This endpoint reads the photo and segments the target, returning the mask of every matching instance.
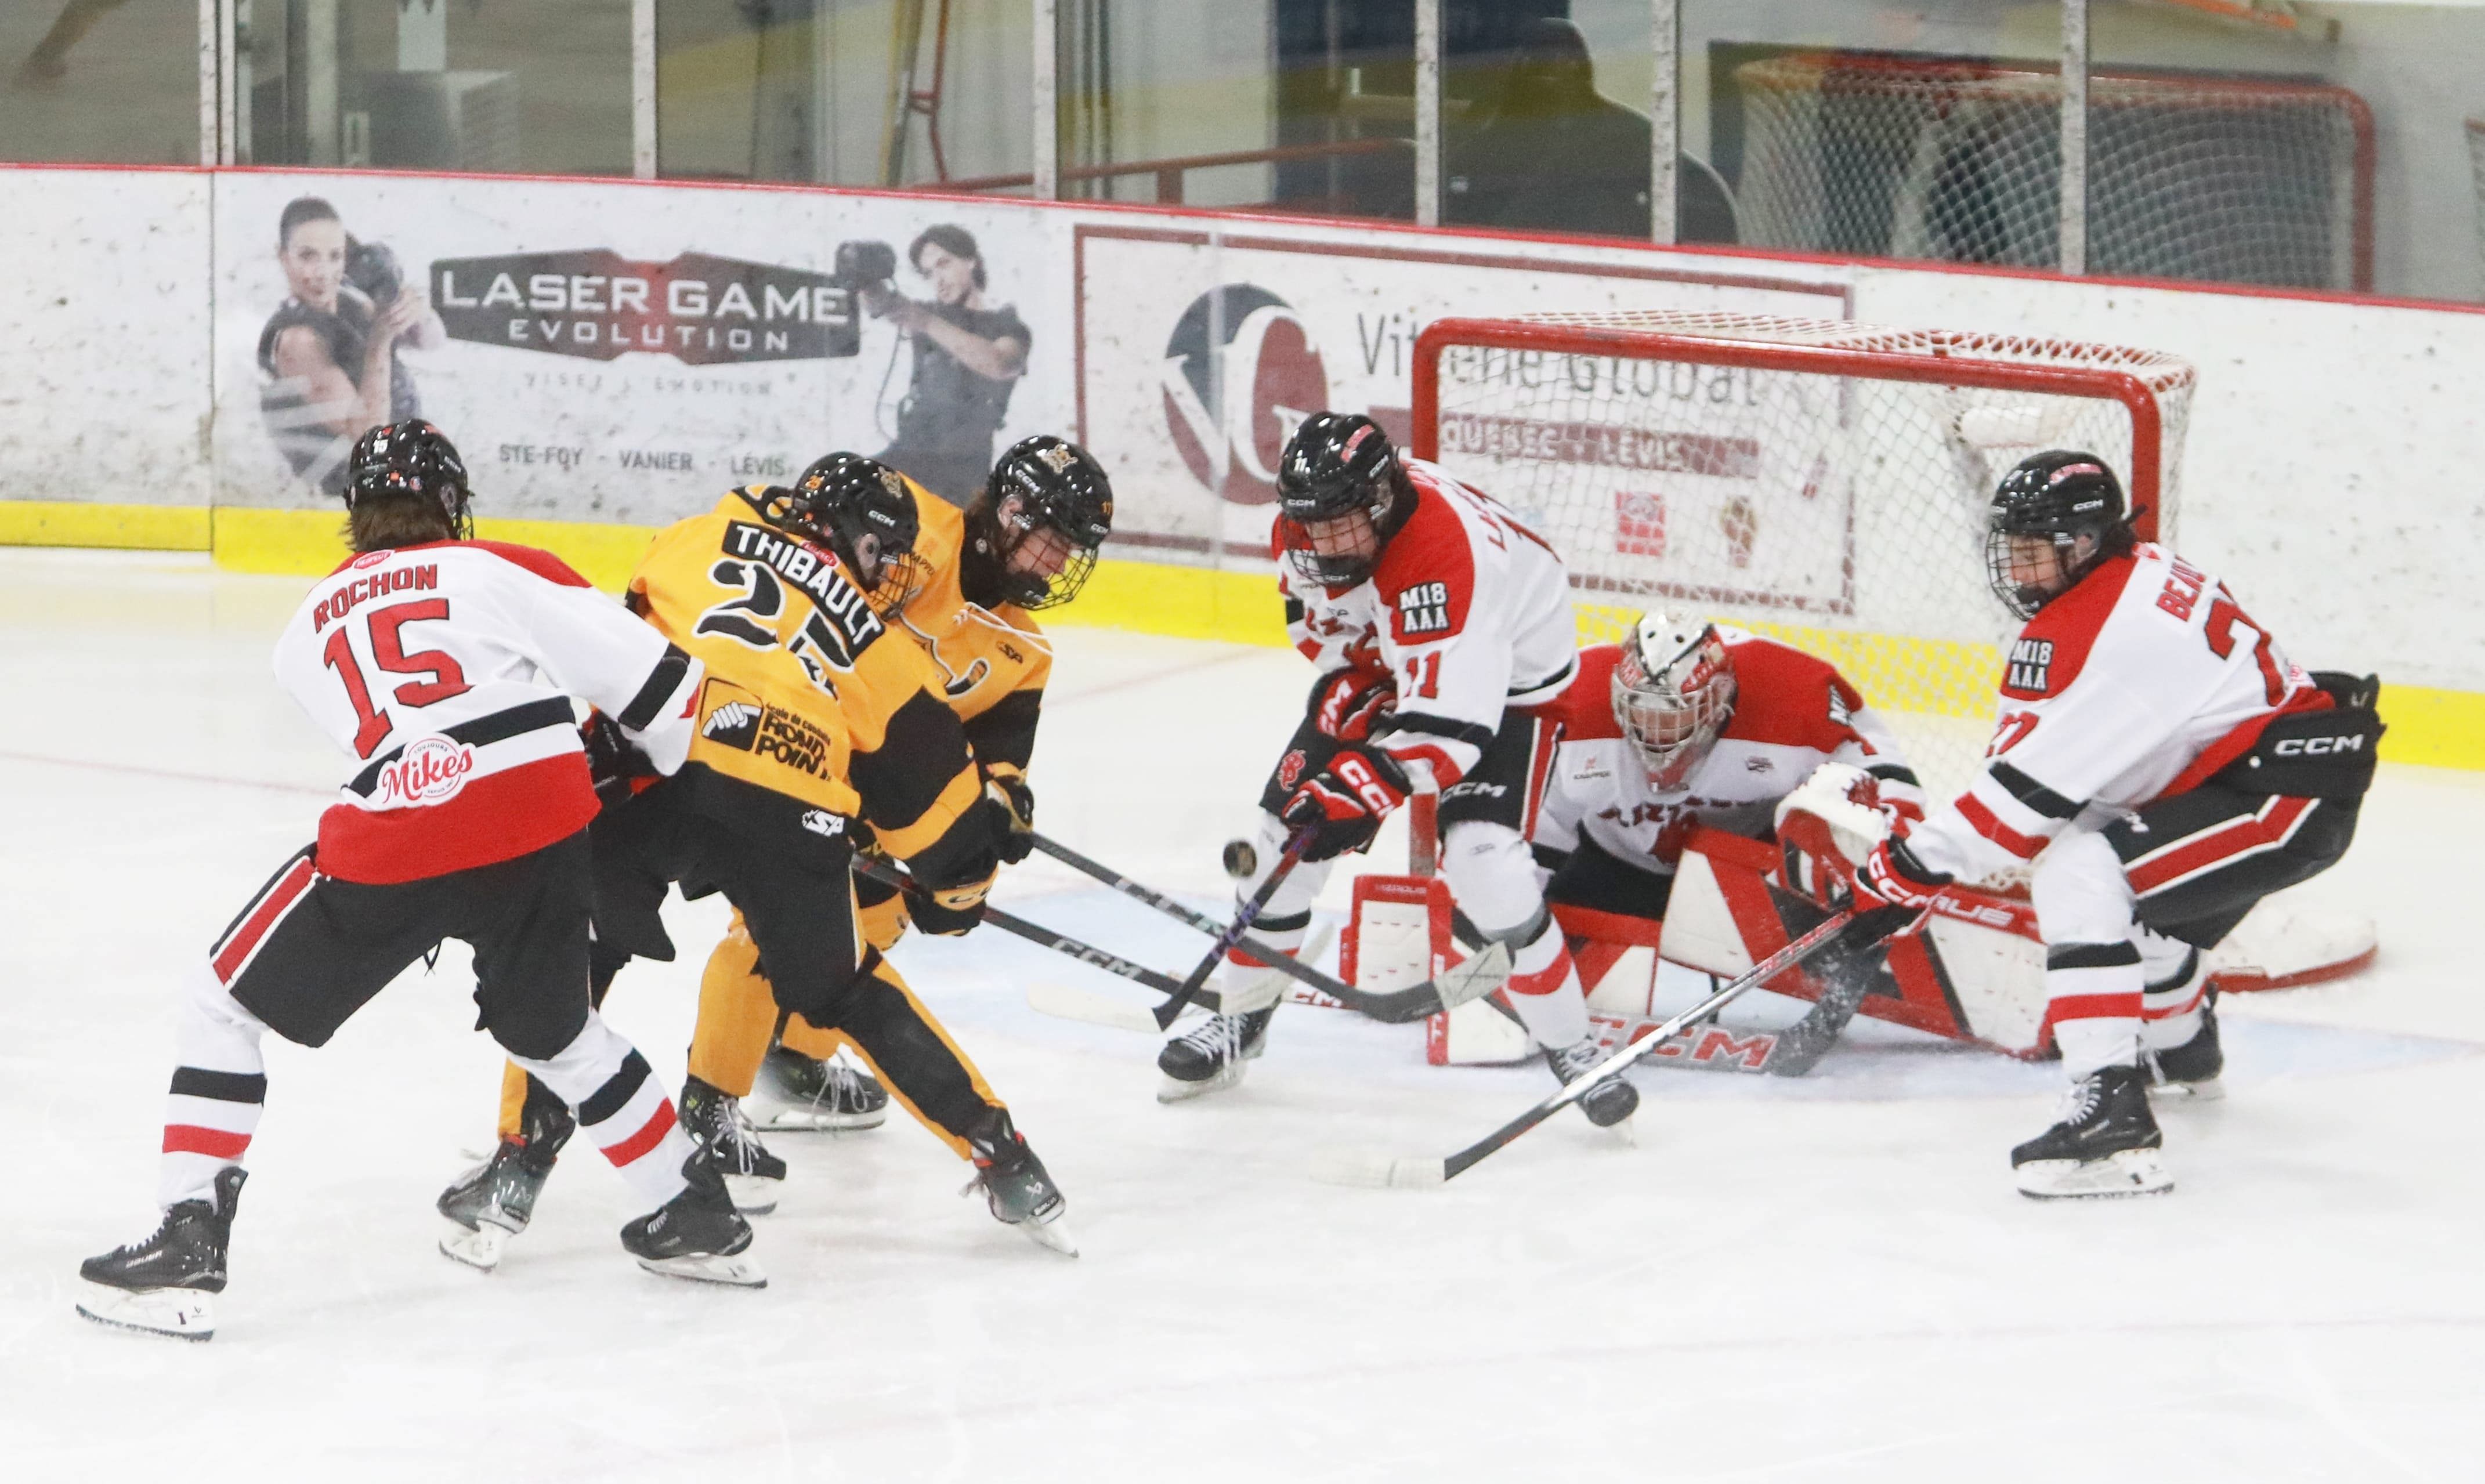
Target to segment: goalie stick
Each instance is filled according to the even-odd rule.
[[[1852,909],[1838,912],[1698,1004],[1666,1020],[1641,1039],[1618,1047],[1599,1062],[1481,1140],[1445,1157],[1386,1155],[1345,1150],[1332,1151],[1316,1164],[1315,1174],[1331,1182],[1380,1187],[1425,1187],[1438,1185],[1465,1172],[1577,1099],[1599,1081],[1652,1053],[1684,1027],[1720,1009],[1752,988],[1807,960],[1857,920]],[[1923,921],[1925,913],[1912,914],[1910,927]]]
[[[1415,988],[1435,988],[1439,1005],[1426,1010],[1412,990],[1379,996],[1394,1007],[1389,1014],[1363,1008],[1359,1001],[1377,998],[1302,960],[1317,957],[1308,951],[1291,955],[1245,934],[1232,944],[1270,969],[1377,1018],[1392,1022],[1424,1018],[1438,1009],[1448,1009],[1491,992],[1507,975],[1505,969],[1483,988],[1473,987],[1477,976],[1472,970],[1458,981],[1455,994],[1441,982],[1430,982]],[[1126,895],[1206,933],[1216,934],[1224,930],[1216,920],[1130,878],[1058,842],[1037,833],[1030,835],[1034,849]]]
[[[1498,956],[1488,954],[1465,961],[1436,981],[1386,992],[1364,991],[1340,984],[1337,999],[1371,1017],[1394,1022],[1420,1019],[1443,1008],[1445,994],[1456,1004],[1488,993],[1508,978],[1509,962],[1506,951]],[[987,904],[982,907],[982,921],[1016,936],[1169,996],[1182,991],[1182,982]],[[1063,1017],[1124,1025],[1133,1013],[1161,1029],[1155,1011],[1128,1007],[1065,986],[1039,986],[1045,989],[1044,999],[1030,989],[1030,1001],[1039,1009]],[[853,863],[857,874],[911,893],[919,890],[907,875],[884,861],[858,854]],[[1245,1004],[1229,1012],[1215,990],[1201,990],[1186,1001],[1224,1013],[1264,1007]]]

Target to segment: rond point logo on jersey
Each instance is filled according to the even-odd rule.
[[[407,746],[400,757],[381,769],[374,796],[382,805],[430,805],[443,802],[458,794],[477,764],[474,746],[437,735],[423,737]]]
[[[1248,284],[1225,284],[1194,300],[1179,319],[1169,338],[1161,370],[1163,408],[1170,437],[1190,472],[1220,499],[1248,506],[1274,502],[1277,466],[1284,445],[1304,418],[1328,406],[1329,389],[1324,363],[1306,323],[1290,305],[1265,289]]]

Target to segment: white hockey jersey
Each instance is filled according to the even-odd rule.
[[[2104,559],[2029,621],[2007,654],[1995,731],[1982,771],[1963,796],[1909,831],[1910,846],[1926,868],[1975,880],[2032,859],[2065,826],[2100,827],[2122,811],[2192,789],[2250,750],[2270,719],[2283,713],[2327,709],[2331,700],[2237,605],[2223,583],[2155,544],[2142,544],[2133,553]]]
[[[1542,704],[1560,694],[1574,675],[1576,639],[1567,570],[1549,544],[1520,524],[1506,508],[1424,460],[1404,461],[1416,496],[1416,507],[1389,540],[1371,578],[1350,588],[1329,590],[1301,577],[1277,551],[1291,638],[1323,673],[1352,667],[1394,678],[1397,700],[1391,729],[1378,741],[1416,779],[1445,790],[1476,766],[1509,708]]]
[[[374,884],[418,879],[510,859],[560,841],[587,825],[598,812],[571,697],[584,699],[620,723],[663,772],[677,769],[688,752],[701,667],[654,630],[546,552],[496,542],[438,543],[358,554],[314,587],[277,642],[275,677],[324,732],[362,764],[320,822],[316,863],[323,875]]]
[[[1877,777],[1884,799],[1922,810],[1923,795],[1892,734],[1831,663],[1776,641],[1722,627],[1736,680],[1737,705],[1713,748],[1677,791],[1657,793],[1639,755],[1620,730],[1610,701],[1611,677],[1622,653],[1618,645],[1598,645],[1580,652],[1577,679],[1555,714],[1563,730],[1529,839],[1542,848],[1568,852],[1587,842],[1633,867],[1670,876],[1695,825],[1756,838],[1769,836],[1776,804],[1826,761],[1848,763]]]

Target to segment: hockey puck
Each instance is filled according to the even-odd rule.
[[[1238,879],[1247,878],[1256,872],[1258,865],[1257,850],[1250,841],[1239,838],[1230,841],[1223,847],[1221,858],[1224,870],[1232,877]]]

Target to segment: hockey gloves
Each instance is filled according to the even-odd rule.
[[[1318,862],[1369,848],[1383,819],[1406,799],[1412,786],[1397,760],[1376,748],[1352,743],[1339,749],[1322,770],[1303,782],[1279,812],[1280,822],[1291,831],[1312,826],[1316,833],[1299,857],[1306,862]]]
[[[588,765],[591,784],[601,805],[611,809],[628,801],[637,791],[639,780],[651,780],[661,776],[651,761],[629,739],[614,720],[600,711],[592,711],[582,727],[582,741]]]
[[[1034,796],[1023,771],[1010,764],[997,764],[987,767],[985,777],[986,797],[999,806],[1007,818],[1007,828],[996,845],[1000,862],[1014,865],[1024,860],[1032,850]]]
[[[1316,730],[1323,736],[1343,742],[1357,742],[1368,741],[1376,724],[1395,708],[1394,681],[1387,675],[1351,668],[1321,675],[1312,691],[1307,713]]]
[[[1952,884],[1954,877],[1924,867],[1908,845],[1904,833],[1891,835],[1867,856],[1858,870],[1863,891],[1882,903],[1915,911],[1929,905],[1942,889]],[[1858,907],[1871,906],[1859,893]]]

